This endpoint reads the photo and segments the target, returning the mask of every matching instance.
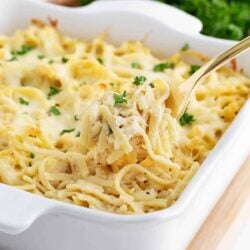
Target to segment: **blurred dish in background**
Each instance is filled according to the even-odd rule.
[[[216,37],[221,38],[233,40],[240,40],[250,35],[250,7],[249,0],[218,0],[214,1],[200,0],[192,1],[194,0],[156,0],[156,1],[172,5],[186,12],[199,18],[203,22],[203,27],[202,34]],[[52,0],[50,1],[61,5],[74,6],[83,6],[89,4],[95,0]]]
[[[69,6],[74,7],[79,6],[83,6],[88,4],[94,1],[92,0],[50,0],[50,2],[61,5]]]

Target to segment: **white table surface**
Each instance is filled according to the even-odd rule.
[[[248,198],[249,199],[247,199],[236,217],[234,221],[228,229],[228,230],[224,237],[220,243],[217,248],[217,250],[249,250],[250,248],[250,193]]]

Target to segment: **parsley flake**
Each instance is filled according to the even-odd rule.
[[[26,100],[20,97],[19,99],[19,103],[23,105],[27,105],[25,106],[29,105],[29,102]]]
[[[103,64],[103,59],[98,57],[99,58],[96,58],[99,63],[102,64]]]
[[[113,98],[114,96],[115,104],[118,104],[127,103],[128,99],[127,101],[127,97],[126,99],[127,94],[126,90],[121,94],[114,93]]]
[[[190,67],[189,75],[190,73],[190,75],[194,74],[197,70],[199,70],[201,66],[196,64],[192,64]]]
[[[194,116],[190,114],[186,113],[184,113],[179,120],[179,121],[182,127],[183,126],[187,124],[191,124],[194,120],[195,122]]]
[[[49,113],[53,114],[53,115],[57,116],[61,115],[60,109],[59,111],[56,106],[52,106],[49,111]]]
[[[149,86],[152,88],[155,88],[155,84],[151,82],[150,84],[149,82]]]
[[[71,128],[73,129],[65,129],[61,131],[60,135],[62,135],[66,133],[70,133],[76,130],[74,129],[76,128]]]
[[[133,82],[133,84],[138,86],[141,85],[147,80],[145,76],[136,76]]]
[[[7,61],[13,62],[11,61],[16,61],[17,60],[17,56],[16,55],[12,55],[12,58],[9,60]]]
[[[131,65],[131,67],[137,69],[141,69],[141,65],[140,64],[136,62],[132,62]]]
[[[17,60],[18,56],[22,56],[24,55],[35,48],[35,46],[27,45],[22,45],[21,48],[22,49],[16,50],[11,51],[12,57],[10,60],[11,61]]]
[[[37,55],[37,58],[40,60],[44,59],[46,57],[44,55],[40,54],[41,55]]]
[[[53,64],[54,63],[54,59],[53,61],[52,59],[48,61],[49,64]]]
[[[61,60],[62,60],[62,63],[67,63],[69,59],[63,56]]]
[[[153,67],[153,71],[158,72],[164,72],[166,68],[167,69],[172,69],[176,66],[175,65],[174,63],[159,63],[161,64],[157,64]]]
[[[187,51],[190,47],[188,43],[185,43],[181,49],[181,51]]]
[[[35,48],[35,46],[26,45],[22,45],[20,50],[16,50],[11,52],[13,55],[17,55],[20,56],[24,55]]]
[[[30,154],[30,158],[33,159],[35,158],[35,154],[31,152]]]
[[[81,134],[80,131],[77,131],[76,135],[74,136],[79,137],[80,137]]]
[[[76,121],[80,120],[79,119],[77,115],[74,115],[74,120]]]
[[[61,90],[53,86],[50,86],[50,90],[47,97],[48,97],[49,100],[50,98],[51,97],[59,93],[60,91]]]

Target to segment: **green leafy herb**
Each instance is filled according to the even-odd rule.
[[[17,55],[13,55],[12,53],[12,58],[7,61],[11,61],[10,62],[12,61],[16,61],[17,59]]]
[[[40,60],[44,59],[46,57],[44,55],[40,54],[41,55],[37,55],[37,58]]]
[[[110,85],[111,86],[113,87],[115,84],[116,83],[111,82]]]
[[[136,62],[132,62],[131,65],[131,67],[137,69],[141,69],[141,65],[140,64]]]
[[[11,54],[13,55],[22,56],[24,55],[35,48],[35,46],[26,45],[22,45],[20,50],[12,51]]]
[[[26,100],[20,97],[19,99],[19,103],[23,105],[27,105],[25,106],[29,105],[29,102]]]
[[[191,124],[194,120],[195,122],[194,116],[187,113],[184,113],[180,119],[179,120],[179,121],[182,127],[183,126],[187,124]]]
[[[138,86],[141,85],[147,80],[145,76],[136,76],[133,82],[133,84]]]
[[[81,134],[79,130],[78,132],[77,130],[76,137],[80,137]]]
[[[114,93],[113,98],[114,96],[115,104],[120,104],[127,103],[127,101],[128,101],[126,97],[127,95],[126,89],[122,94],[120,94]]]
[[[11,61],[17,60],[18,56],[22,56],[26,54],[30,51],[34,49],[35,47],[36,46],[26,45],[22,45],[21,48],[22,49],[16,50],[11,51],[12,57],[10,60]]]
[[[60,91],[61,90],[53,86],[50,86],[50,90],[48,94],[48,99],[49,99],[53,96],[59,93]]]
[[[53,115],[57,116],[61,115],[60,109],[59,111],[56,106],[52,106],[49,111],[49,113],[53,114]]]
[[[151,88],[155,88],[155,87],[154,83],[150,82],[152,83],[149,83],[149,85]]]
[[[174,63],[161,63],[156,65],[155,65],[153,69],[153,71],[158,72],[164,72],[166,68],[167,69],[173,69],[175,65]]]
[[[102,59],[98,57],[97,60],[100,64],[103,64],[103,59]]]
[[[50,64],[53,64],[54,62],[55,61],[51,59],[47,62]]]
[[[31,152],[30,154],[30,158],[34,159],[35,158],[35,154]]]
[[[181,51],[185,51],[189,49],[190,47],[188,43],[185,43],[181,49]]]
[[[62,63],[67,63],[69,59],[63,56],[61,60],[62,60]]]
[[[235,40],[239,40],[242,39],[250,34],[250,7],[249,0],[213,0],[209,1],[205,0],[162,0],[163,2],[171,4],[191,14],[196,16],[203,22],[203,26],[202,33],[206,35]]]
[[[80,120],[79,119],[77,115],[74,115],[74,120],[76,121]]]
[[[71,128],[73,129],[65,129],[61,131],[60,135],[62,135],[66,133],[70,133],[76,130],[74,129],[76,128]]]
[[[193,63],[190,67],[189,75],[190,74],[191,75],[195,73],[198,69],[200,69],[201,66],[194,64]]]
[[[32,165],[32,163],[30,161],[28,165],[30,168]]]

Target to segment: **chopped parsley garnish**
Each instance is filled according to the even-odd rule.
[[[173,69],[175,65],[174,63],[159,63],[161,64],[156,64],[153,69],[153,71],[158,72],[164,72],[166,68],[167,69]]]
[[[155,88],[155,87],[154,83],[150,82],[152,83],[149,83],[149,85],[151,88]]]
[[[185,43],[181,49],[181,51],[185,51],[189,49],[190,47],[188,43]]]
[[[20,97],[19,99],[19,103],[23,105],[27,105],[25,106],[29,105],[29,102],[26,100]]]
[[[12,54],[12,58],[7,61],[11,61],[9,62],[13,61],[16,61],[17,60],[17,56]]]
[[[81,134],[79,130],[78,132],[77,130],[76,137],[80,137]]]
[[[50,86],[50,90],[48,94],[48,99],[51,99],[49,98],[59,93],[60,91],[61,90],[53,86]]]
[[[11,61],[17,60],[18,56],[22,56],[24,55],[35,48],[35,46],[27,45],[22,45],[21,48],[22,49],[16,50],[11,51],[12,57],[10,60]]]
[[[44,59],[46,57],[44,55],[40,54],[41,55],[37,55],[37,58],[40,60]]]
[[[133,84],[138,86],[141,85],[147,80],[145,76],[136,76],[133,82]]]
[[[140,64],[136,62],[132,62],[131,65],[131,67],[137,69],[141,69],[141,65]]]
[[[80,120],[79,119],[77,115],[74,115],[74,120],[76,121]]]
[[[194,64],[193,63],[190,67],[189,75],[190,74],[191,75],[195,73],[198,69],[200,69],[201,66]]]
[[[71,128],[73,129],[65,129],[61,131],[60,135],[62,135],[66,133],[70,133],[76,130],[74,129],[76,128]]]
[[[20,50],[16,50],[12,51],[11,52],[12,55],[21,56],[25,55],[27,53],[35,48],[35,46],[27,45],[22,45]]]
[[[54,59],[53,61],[52,59],[48,61],[49,64],[53,64],[54,63]]]
[[[98,57],[99,58],[96,58],[99,63],[102,64],[103,64],[103,59],[102,59]]]
[[[32,163],[30,161],[28,165],[30,168],[32,165]]]
[[[182,127],[183,126],[187,124],[191,124],[194,120],[195,122],[194,116],[187,113],[184,113],[180,119],[179,120],[179,121]]]
[[[69,59],[63,56],[61,60],[62,60],[62,63],[67,63]]]
[[[35,158],[35,154],[31,152],[30,154],[30,158],[33,159]]]
[[[121,94],[114,93],[113,98],[114,96],[115,104],[118,104],[127,103],[128,99],[127,101],[127,97],[126,99],[127,94],[126,90]]]
[[[56,106],[52,106],[49,111],[49,113],[53,114],[53,115],[57,116],[61,115],[60,109],[59,111]]]
[[[110,86],[114,87],[112,86],[116,85],[112,82],[110,84]]]

